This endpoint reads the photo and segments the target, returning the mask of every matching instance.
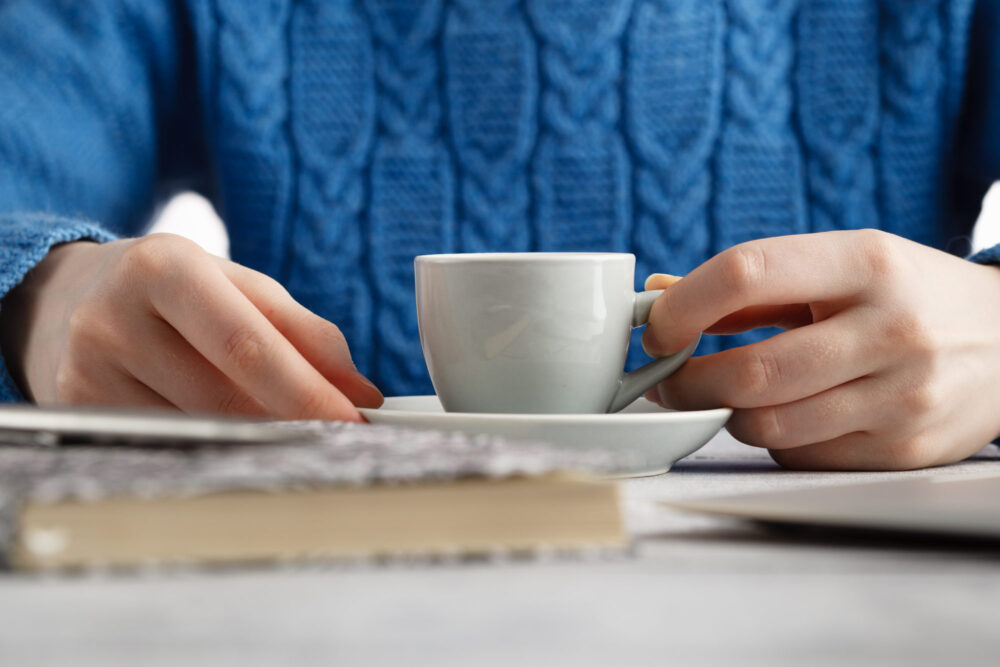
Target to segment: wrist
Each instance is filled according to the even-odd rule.
[[[39,320],[39,300],[56,282],[72,258],[98,245],[89,241],[77,241],[54,246],[39,263],[26,274],[20,283],[10,290],[0,301],[0,351],[11,377],[24,396],[32,399],[29,384],[26,379],[25,353],[32,330]]]

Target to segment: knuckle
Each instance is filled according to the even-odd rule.
[[[228,364],[244,370],[253,371],[260,368],[268,356],[269,352],[267,344],[258,332],[251,328],[245,327],[239,327],[227,339],[225,343],[225,357]]]
[[[873,229],[865,229],[856,231],[859,239],[864,258],[874,278],[887,279],[895,277],[899,270],[899,258],[894,236],[884,231]]]
[[[66,325],[68,336],[72,339],[100,340],[112,328],[107,325],[108,318],[106,313],[98,306],[88,302],[77,307],[69,314]]]
[[[291,298],[291,296],[287,288],[276,279],[271,276],[261,273],[257,273],[262,285],[267,289],[282,297]]]
[[[787,446],[788,433],[783,423],[780,411],[776,406],[741,410],[733,417],[729,429],[733,436],[744,443],[767,448],[782,448]]]
[[[252,397],[241,390],[237,389],[232,389],[223,394],[219,400],[216,407],[216,412],[220,414],[237,414],[242,415],[258,413],[257,402]]]
[[[332,353],[350,359],[351,357],[349,346],[345,336],[337,326],[328,322],[322,328],[323,334],[326,340],[326,344]]]
[[[766,256],[760,244],[751,242],[738,245],[724,252],[721,257],[720,278],[725,286],[730,290],[743,292],[763,282],[767,268]]]
[[[72,364],[62,364],[57,368],[54,380],[54,388],[56,400],[61,403],[73,404],[85,402],[91,395],[83,378],[76,366]]]
[[[132,277],[156,279],[160,278],[167,272],[170,262],[163,247],[152,237],[148,237],[139,240],[134,243],[123,253],[121,263],[123,272]]]
[[[190,252],[194,250],[200,250],[200,246],[186,237],[170,233],[155,233],[144,237],[139,241],[145,241],[151,245],[166,249],[167,252],[180,254],[186,252]]]
[[[941,347],[933,331],[922,322],[914,318],[906,326],[902,333],[905,337],[905,345],[910,354],[916,361],[931,362],[938,356]]]
[[[153,280],[161,279],[176,271],[179,262],[182,258],[189,257],[198,246],[192,242],[179,236],[171,234],[155,234],[135,240],[122,255],[123,270],[129,275]]]
[[[132,346],[132,342],[124,338],[121,329],[113,324],[108,313],[98,305],[86,304],[77,308],[69,314],[66,324],[66,348],[71,356],[84,355],[92,358],[95,354],[112,355],[117,358],[128,353]]]
[[[919,386],[912,388],[903,395],[903,405],[905,412],[912,417],[923,416],[935,412],[940,406],[942,402],[942,397],[938,391],[937,392],[931,383],[922,383]]]
[[[275,279],[265,274],[250,270],[246,270],[243,275],[250,285],[256,290],[269,296],[268,300],[258,306],[262,313],[269,319],[288,305],[288,301],[294,301],[287,289]]]
[[[753,351],[748,350],[739,363],[736,379],[733,385],[737,395],[733,397],[736,402],[758,399],[762,396],[767,394],[769,390],[780,382],[781,372],[777,359],[774,355],[761,350]]]
[[[317,419],[328,415],[329,413],[327,402],[323,396],[317,392],[307,392],[297,404],[293,414],[292,418],[298,420]]]
[[[339,327],[331,322],[324,320],[323,328],[325,333],[332,342],[342,343],[346,346],[347,342],[345,336]]]
[[[82,306],[73,310],[69,315],[66,322],[66,334],[71,345],[74,341],[87,340],[92,335],[94,328],[98,323],[99,318],[95,318],[92,311],[88,307]]]
[[[896,348],[909,342],[917,330],[920,329],[920,325],[913,313],[902,309],[894,310],[887,314],[884,326],[883,336],[889,343],[891,347]]]
[[[884,453],[885,459],[883,463],[885,468],[891,470],[910,470],[927,466],[934,462],[933,445],[925,438],[918,435],[898,441],[885,446]]]
[[[894,314],[889,321],[885,335],[891,346],[897,349],[906,351],[912,357],[919,359],[930,358],[936,354],[938,347],[933,331],[917,314],[909,311],[903,311]]]

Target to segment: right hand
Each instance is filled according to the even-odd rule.
[[[161,234],[109,243],[74,242],[55,247],[4,301],[0,329],[6,361],[23,391],[38,404],[95,404],[111,406],[178,409],[190,413],[223,413],[289,419],[362,420],[355,406],[376,407],[382,403],[382,393],[355,369],[345,339],[337,327],[299,305],[274,279],[207,253],[192,242],[173,234]]]

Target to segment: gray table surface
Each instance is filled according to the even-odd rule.
[[[44,577],[0,576],[0,665],[205,665],[418,664],[457,665],[528,664],[1000,664],[1000,547],[938,540],[774,532],[752,523],[680,513],[662,506],[660,500],[785,487],[843,483],[886,477],[882,474],[797,473],[779,470],[762,451],[740,445],[724,433],[666,475],[623,482],[626,516],[636,544],[631,555],[483,562],[152,572],[127,576]],[[1000,453],[992,446],[973,459],[948,468],[895,475],[1000,475]]]

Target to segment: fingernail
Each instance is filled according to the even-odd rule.
[[[642,348],[646,354],[652,357],[661,357],[665,355],[658,342],[650,335],[644,333],[641,337],[641,344]]]
[[[654,289],[653,285],[657,286],[654,288],[663,289],[675,283],[681,279],[681,277],[672,274],[658,273],[653,273],[646,278],[644,285],[644,289]]]

